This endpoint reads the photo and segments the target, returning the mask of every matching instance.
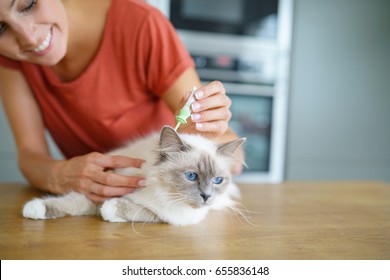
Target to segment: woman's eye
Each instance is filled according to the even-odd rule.
[[[186,178],[190,181],[194,181],[198,178],[198,174],[194,172],[190,171],[189,172],[185,172],[185,174]]]
[[[223,181],[223,177],[215,177],[212,181],[213,183],[218,185],[222,183]]]
[[[23,8],[22,12],[28,12],[32,10],[36,5],[38,0],[30,0],[26,7],[24,8]]]
[[[2,23],[0,23],[0,37],[4,32],[5,34],[5,32],[7,28],[6,24]]]

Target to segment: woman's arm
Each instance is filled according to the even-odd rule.
[[[47,186],[44,190],[49,190],[55,193],[55,189],[50,189],[45,181],[48,176],[44,176],[48,171],[49,166],[47,163],[52,161],[49,152],[48,146],[45,140],[43,122],[38,107],[25,80],[19,71],[5,69],[0,67],[0,92],[4,109],[8,118],[15,139],[18,152],[18,163],[22,172],[30,182],[37,186]]]
[[[83,156],[76,157],[68,160],[54,160],[50,154],[44,133],[45,129],[39,107],[24,77],[21,72],[0,67],[0,93],[5,111],[15,138],[18,154],[18,164],[23,174],[33,186],[45,191],[61,194],[74,190],[83,193],[92,200],[99,202],[113,196],[120,196],[133,191],[137,187],[143,184],[142,178],[124,176],[105,172],[105,169],[127,167],[140,167],[144,161],[137,159],[130,159],[126,157],[104,155],[99,153],[93,153]]]

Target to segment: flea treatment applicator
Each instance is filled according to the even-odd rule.
[[[176,116],[176,119],[177,123],[175,129],[176,132],[177,130],[181,124],[185,124],[187,123],[187,119],[191,114],[191,112],[190,107],[193,101],[195,101],[194,95],[197,88],[194,86],[190,95],[185,104],[180,111],[179,115]]]

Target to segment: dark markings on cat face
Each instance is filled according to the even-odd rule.
[[[197,165],[198,165],[197,172],[198,170],[198,188],[200,192],[200,196],[204,199],[204,196],[208,196],[210,198],[213,194],[214,196],[214,187],[212,183],[213,178],[218,176],[218,173],[216,172],[215,165],[215,161],[207,154],[203,154],[205,155],[202,155],[200,160]]]
[[[158,163],[168,167],[163,174],[160,174],[160,180],[164,180],[166,184],[171,186],[170,193],[174,193],[185,199],[190,206],[197,208],[212,204],[217,196],[223,193],[230,181],[230,172],[223,170],[219,167],[216,159],[215,159],[207,153],[198,151],[190,146],[188,146],[188,150],[185,152],[178,152],[170,154],[169,161]],[[187,178],[185,174],[187,172],[195,172],[197,176],[196,180],[192,181]],[[212,182],[217,177],[222,177],[223,179],[222,183],[217,185]],[[182,159],[186,157],[186,161]]]

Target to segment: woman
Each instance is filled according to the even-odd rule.
[[[109,156],[102,154],[120,145],[126,141],[160,128],[166,124],[174,125],[174,115],[184,103],[189,90],[194,86],[200,87],[196,94],[197,100],[192,107],[191,121],[186,125],[180,127],[179,132],[200,133],[217,141],[231,140],[237,136],[227,127],[231,114],[229,110],[231,102],[220,82],[214,82],[202,87],[191,58],[182,45],[173,28],[163,15],[142,1],[130,0],[1,0],[0,5],[0,92],[5,110],[15,137],[18,153],[18,163],[24,175],[33,186],[52,193],[65,193],[72,189],[84,194],[93,201],[101,202],[110,197],[124,195],[145,184],[144,178],[123,176],[104,172],[112,168],[141,167],[143,160],[116,156]],[[67,159],[55,161],[50,155],[44,135],[46,127]]]

